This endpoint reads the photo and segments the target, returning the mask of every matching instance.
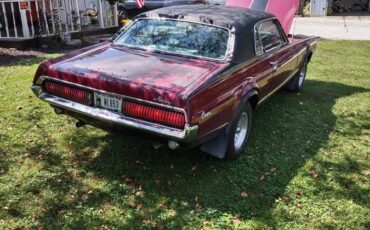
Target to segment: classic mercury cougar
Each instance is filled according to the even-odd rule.
[[[102,128],[120,128],[133,135],[137,133],[157,137],[166,142],[170,148],[174,149],[180,146],[200,146],[203,151],[217,158],[235,158],[243,153],[251,130],[253,111],[270,96],[281,88],[298,92],[303,86],[307,69],[316,45],[316,38],[301,36],[286,36],[277,19],[271,14],[244,8],[217,6],[191,5],[163,8],[138,15],[133,22],[110,41],[79,50],[55,59],[43,62],[36,72],[32,87],[33,92],[41,99],[50,104],[57,114],[65,114],[78,119],[77,126],[88,124]]]

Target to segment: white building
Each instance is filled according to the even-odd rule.
[[[0,0],[0,40],[8,40],[31,39],[35,37],[57,35],[66,32],[77,32],[87,30],[93,30],[118,26],[117,15],[117,5],[112,5],[106,0]]]

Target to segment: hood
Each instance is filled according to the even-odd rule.
[[[256,10],[264,11],[272,14],[276,16],[283,28],[286,34],[288,35],[296,13],[299,6],[300,0],[227,0],[226,3],[227,6],[232,6],[248,8]]]
[[[48,76],[102,90],[148,100],[156,101],[159,98],[169,104],[175,104],[179,96],[187,87],[191,88],[199,81],[203,81],[212,75],[213,72],[220,68],[224,64],[211,61],[185,58],[180,56],[162,54],[130,49],[109,44],[105,44],[100,46],[96,46],[90,49],[75,53],[73,55],[69,54],[60,58],[44,63],[47,67]]]

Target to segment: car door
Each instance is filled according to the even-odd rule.
[[[293,72],[295,68],[297,62],[295,54],[291,48],[285,35],[276,19],[272,19],[261,22],[256,25],[256,35],[257,39],[256,44],[256,52],[262,56],[268,57],[269,61],[271,67],[273,72],[272,77],[268,81],[268,91],[271,93],[279,88],[289,79]],[[258,41],[260,44],[260,50],[257,49]]]

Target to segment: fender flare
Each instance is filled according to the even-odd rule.
[[[260,95],[257,89],[253,88],[252,89],[248,87],[248,92],[241,97],[243,98],[240,102],[235,110],[234,115],[231,121],[227,126],[226,129],[213,139],[201,145],[201,150],[214,157],[221,159],[225,158],[225,156],[229,142],[228,144],[228,138],[230,130],[232,124],[236,118],[236,114],[238,114],[243,108],[245,104],[249,101],[251,97]]]

